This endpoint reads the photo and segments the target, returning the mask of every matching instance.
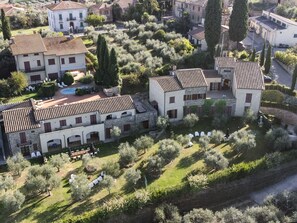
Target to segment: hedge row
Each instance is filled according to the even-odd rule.
[[[296,64],[297,64],[297,55],[293,54],[293,53],[277,51],[276,53],[275,51],[275,58],[277,59],[286,65],[289,66]]]
[[[261,105],[262,107],[266,107],[277,108],[289,111],[297,114],[297,106],[290,105],[284,104],[280,104],[275,102],[265,101],[261,101]]]
[[[283,93],[291,96],[296,96],[296,92],[291,90],[289,87],[283,85],[277,84],[265,84],[265,90],[278,90]]]

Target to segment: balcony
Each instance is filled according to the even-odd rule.
[[[235,98],[231,90],[222,90],[218,91],[208,91],[206,95],[206,98],[209,99],[235,99]]]
[[[67,18],[67,21],[75,21],[76,19],[76,17],[71,17]]]
[[[27,73],[34,72],[45,71],[45,66],[41,66],[39,67],[32,68],[26,69],[19,69],[19,71]]]
[[[18,147],[26,146],[31,145],[32,145],[32,141],[30,140],[29,140],[25,142],[20,143],[22,142],[18,141],[17,146]]]

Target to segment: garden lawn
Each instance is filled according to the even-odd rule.
[[[48,197],[46,194],[26,201],[22,209],[14,214],[8,217],[2,212],[0,215],[1,223],[16,222],[28,223],[41,222],[53,222],[61,218],[75,216],[83,213],[87,211],[91,211],[97,208],[112,197],[125,197],[129,196],[134,192],[134,188],[127,191],[125,187],[125,180],[123,174],[116,179],[116,183],[109,196],[107,190],[97,185],[92,190],[92,194],[84,201],[74,203],[71,198],[70,188],[68,182],[69,177],[71,173],[79,173],[83,172],[82,161],[77,161],[65,165],[58,174],[63,178],[60,187],[52,191],[52,196]],[[194,146],[186,149],[182,149],[179,156],[163,168],[163,173],[160,178],[152,181],[148,181],[148,190],[162,189],[162,188],[178,186],[193,172],[205,172],[209,171],[205,167],[202,154],[197,143],[197,138],[193,138]],[[250,129],[256,133],[258,146],[254,149],[240,154],[232,150],[231,146],[227,143],[216,145],[211,145],[214,149],[222,151],[229,160],[231,165],[242,161],[249,161],[257,159],[263,156],[268,151],[263,142],[263,131],[256,126],[245,126],[246,129]],[[100,144],[100,151],[95,161],[98,166],[98,171],[90,176],[90,181],[96,177],[101,171],[102,164],[109,160],[117,162],[119,157],[117,151],[117,143]],[[188,134],[194,130],[202,129],[206,131],[212,130],[207,119],[202,119],[190,132],[188,128],[172,128],[179,131],[173,133],[184,134]],[[144,154],[140,154],[139,158],[133,166],[136,169],[142,165],[142,161],[146,160],[150,156],[156,153],[158,148],[158,144],[156,144]],[[230,134],[232,128],[238,130],[238,125],[239,121],[234,120],[227,125],[230,127]],[[19,188],[25,181],[25,171],[21,177],[16,179]],[[132,142],[132,136],[127,139]],[[144,186],[143,180],[139,185]],[[123,172],[127,170],[123,168]]]
[[[37,34],[40,30],[40,29],[44,31],[48,31],[49,30],[49,26],[42,26],[38,27],[29,29],[24,29],[12,30],[11,32],[12,36],[21,35],[23,35],[34,34],[34,30]]]
[[[9,101],[6,103],[13,103],[25,101],[31,98],[37,99],[38,97],[37,92],[30,92],[26,93],[22,94],[24,95],[14,97],[7,100]]]

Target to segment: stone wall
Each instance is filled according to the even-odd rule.
[[[264,107],[260,107],[260,111],[261,111],[266,114],[274,115],[276,117],[280,119],[286,124],[295,125],[297,126],[297,114],[294,113],[289,111],[276,108]]]

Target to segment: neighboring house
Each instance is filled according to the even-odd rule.
[[[263,75],[259,66],[256,62],[249,62],[235,61],[234,58],[220,57],[215,59],[215,70],[203,70],[199,68],[191,69],[173,70],[169,76],[153,77],[149,79],[149,100],[158,109],[159,115],[163,116],[167,115],[171,121],[175,121],[182,120],[185,115],[189,113],[195,113],[198,115],[204,115],[203,106],[206,99],[211,99],[215,101],[220,100],[226,100],[226,105],[225,114],[231,116],[242,116],[247,108],[251,108],[255,113],[259,112],[262,91],[264,87]],[[214,113],[215,106],[212,106],[211,113]]]
[[[204,23],[205,14],[205,10],[207,2],[207,0],[175,0],[173,4],[173,8],[174,14],[175,17],[180,18],[182,17],[183,12],[188,12],[189,14],[190,19],[191,23],[195,25],[202,24]]]
[[[77,2],[69,1],[61,1],[61,2],[49,5],[47,5],[48,11],[48,20],[49,26],[51,30],[56,32],[71,33],[83,32],[86,25],[85,20],[87,16],[87,7],[83,4]]]
[[[60,79],[65,72],[66,71],[78,70],[83,71],[86,71],[85,56],[87,49],[80,38],[66,37],[51,37],[43,38],[38,34],[33,34],[29,35],[18,35],[12,38],[10,46],[13,55],[15,59],[17,71],[25,72],[27,76],[29,84],[39,83],[47,78],[52,79]]]
[[[102,3],[94,5],[93,5],[89,7],[89,13],[94,14],[96,14],[100,15],[105,16],[105,22],[111,22],[113,21],[112,8],[112,4]]]
[[[205,39],[205,28],[201,26],[197,26],[199,27],[193,27],[193,30],[189,31],[188,34],[188,38],[191,42],[192,43],[198,46],[198,49],[202,51],[206,51],[207,49],[207,43]],[[229,37],[229,27],[224,25],[221,25],[221,32],[220,43],[221,45],[223,41],[224,43],[224,49],[229,49],[230,42]]]
[[[250,28],[254,28],[256,33],[260,35],[263,39],[267,41],[272,45],[277,47],[286,45],[291,47],[297,44],[297,23],[291,20],[273,13],[267,11],[263,11],[261,16],[251,17],[249,20],[249,24]]]
[[[2,10],[3,8],[5,15],[5,16],[9,17],[14,15],[18,13],[19,12],[24,12],[25,10],[24,8],[16,7],[10,4],[0,4],[0,10]]]
[[[94,142],[105,142],[114,140],[111,135],[111,130],[114,126],[118,126],[121,130],[123,136],[136,131],[146,131],[155,126],[157,116],[157,112],[147,103],[134,100],[129,95],[106,98],[96,100],[42,108],[38,107],[33,99],[16,105],[13,107],[4,107],[2,112],[5,133],[11,154],[20,152],[25,156],[29,156],[34,151],[38,150],[44,153],[55,151],[61,151],[62,148],[82,145]]]
[[[115,3],[113,4],[118,4],[120,7],[122,11],[122,13],[125,13],[128,9],[130,6],[134,6],[136,4],[137,0],[118,0],[113,2]]]

